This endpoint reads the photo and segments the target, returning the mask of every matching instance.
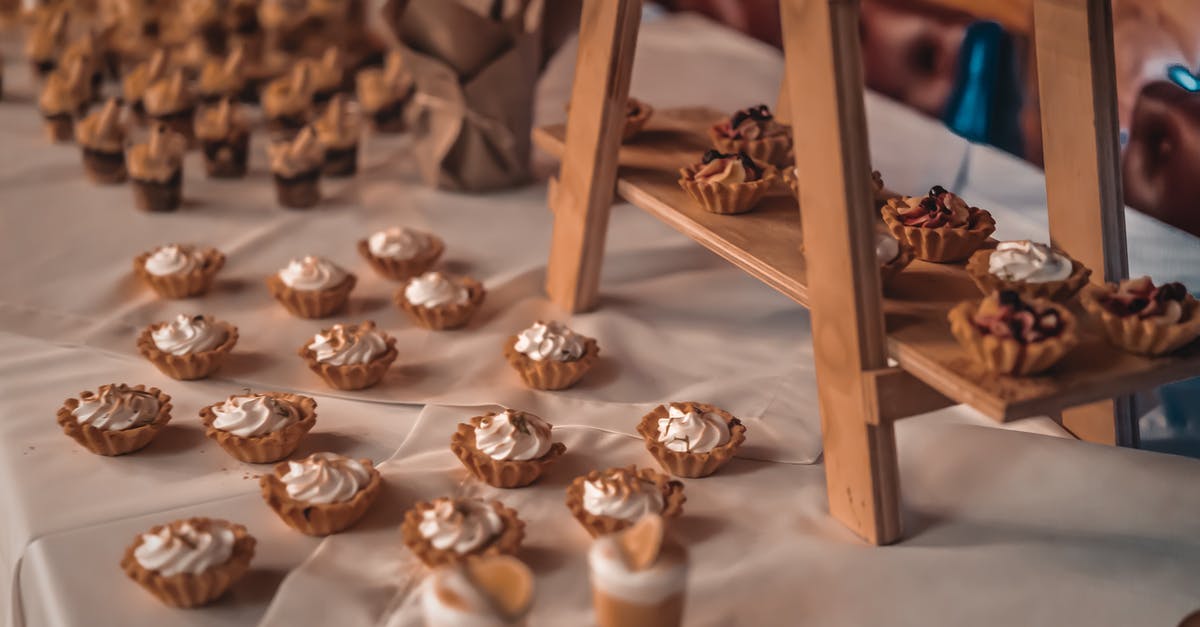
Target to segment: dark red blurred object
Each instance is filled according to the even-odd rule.
[[[1200,237],[1200,93],[1190,92],[1170,82],[1156,81],[1146,85],[1141,91],[1133,112],[1129,140],[1124,154],[1123,175],[1126,203],[1132,207]]]

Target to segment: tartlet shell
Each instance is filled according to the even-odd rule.
[[[583,505],[584,483],[601,478],[603,472],[593,470],[586,475],[575,478],[566,489],[566,505],[576,519],[593,538],[623,530],[634,523],[607,516],[597,516],[587,511]],[[630,465],[627,469],[641,479],[654,483],[662,493],[664,501],[664,508],[660,515],[665,519],[681,516],[686,499],[683,483],[650,468],[640,468]]]
[[[136,342],[139,352],[165,375],[178,380],[195,380],[207,377],[217,370],[227,355],[235,346],[239,337],[237,327],[229,323],[217,320],[205,314],[204,318],[212,325],[220,325],[224,327],[227,335],[222,343],[210,350],[182,355],[174,355],[158,349],[152,338],[152,333],[167,322],[154,323],[142,330]]]
[[[225,264],[225,255],[214,248],[202,248],[203,260],[198,266],[185,273],[179,273],[167,275],[153,275],[145,269],[145,262],[151,256],[152,250],[141,254],[133,259],[133,268],[136,276],[151,287],[163,298],[180,299],[201,295],[208,291],[216,274]]]
[[[996,291],[1009,290],[1018,292],[1024,299],[1036,299],[1041,298],[1064,302],[1068,301],[1078,293],[1089,281],[1092,271],[1077,260],[1055,248],[1056,253],[1062,255],[1071,261],[1072,269],[1070,276],[1063,280],[1042,282],[1012,281],[1003,279],[992,274],[989,269],[989,260],[995,249],[987,248],[976,251],[969,259],[966,265],[966,271],[974,283],[985,295]]]
[[[344,308],[357,281],[355,274],[348,273],[342,282],[334,286],[318,290],[299,290],[291,288],[279,278],[278,272],[268,276],[265,281],[271,295],[291,313],[298,317],[309,319],[317,319],[331,316]]]
[[[158,410],[153,421],[144,425],[124,430],[106,430],[79,423],[71,413],[79,406],[79,398],[67,398],[56,413],[56,420],[66,434],[91,452],[106,456],[116,456],[134,452],[148,445],[158,433],[171,419],[171,397],[155,387],[149,387],[141,384],[129,387],[134,390],[147,392],[155,396],[159,404]]]
[[[351,527],[363,517],[381,491],[382,477],[369,459],[357,460],[366,467],[370,475],[370,481],[349,500],[335,503],[309,503],[297,500],[288,495],[285,484],[279,479],[288,472],[288,464],[284,462],[276,465],[272,472],[260,476],[260,485],[262,496],[267,505],[291,528],[310,536],[325,536],[337,533]]]
[[[360,239],[357,244],[357,248],[360,254],[378,274],[388,279],[396,281],[406,281],[431,269],[445,251],[445,243],[441,238],[431,234],[426,234],[430,245],[413,257],[408,259],[399,259],[375,256],[370,250],[368,239]]]
[[[974,226],[969,228],[945,226],[931,228],[906,226],[900,221],[896,204],[898,199],[890,199],[880,210],[883,219],[888,228],[897,239],[911,247],[919,259],[936,263],[944,263],[960,261],[969,257],[984,244],[995,230],[995,220],[988,211],[976,208],[972,208],[976,216]]]
[[[691,478],[699,478],[711,475],[731,460],[745,440],[746,428],[741,421],[724,410],[709,404],[693,402],[672,403],[678,405],[685,411],[698,411],[702,413],[715,413],[724,420],[730,430],[730,441],[707,452],[679,452],[671,450],[658,440],[657,427],[658,420],[668,416],[669,407],[663,403],[642,417],[636,429],[642,435],[647,449],[664,470],[676,476]]]
[[[791,165],[794,157],[792,151],[793,139],[789,129],[788,133],[755,139],[736,139],[730,138],[721,132],[721,124],[715,124],[708,129],[708,134],[714,148],[724,153],[731,153],[744,152],[754,160],[780,167]]]
[[[694,179],[698,168],[694,165],[680,169],[679,186],[685,191],[706,211],[717,214],[730,215],[745,213],[753,209],[772,187],[776,178],[776,170],[771,166],[765,164],[762,177],[756,181],[739,183],[698,182]]]
[[[465,303],[444,305],[433,307],[417,306],[407,300],[405,293],[408,281],[395,292],[394,301],[417,325],[430,330],[451,330],[465,326],[480,307],[486,295],[486,291],[481,282],[469,277],[448,277],[461,283],[468,291],[468,299]]]
[[[504,346],[504,354],[508,362],[519,374],[529,388],[549,391],[566,389],[576,384],[595,364],[599,358],[599,346],[594,338],[585,338],[585,351],[579,359],[571,361],[561,361],[550,359],[538,361],[532,359],[514,349],[519,336],[510,336]]]
[[[165,577],[140,565],[133,553],[143,540],[140,533],[127,548],[120,563],[124,573],[166,605],[178,608],[191,608],[204,605],[218,598],[247,572],[255,551],[256,539],[249,534],[244,526],[206,518],[198,517],[185,520],[178,520],[168,524],[174,527],[188,522],[194,526],[206,526],[213,522],[227,523],[236,536],[232,556],[225,562],[198,574],[182,573]],[[146,533],[157,533],[168,525],[157,525]]]
[[[477,448],[474,430],[485,416],[472,417],[470,424],[459,424],[451,437],[450,448],[468,470],[476,477],[494,487],[508,489],[528,486],[540,478],[544,471],[566,451],[566,445],[560,442],[554,442],[546,454],[537,459],[520,461],[494,459],[482,452]]]
[[[1074,348],[1079,342],[1076,319],[1066,308],[1047,299],[1037,299],[1029,302],[1036,307],[1056,309],[1065,326],[1059,335],[1042,341],[1024,344],[1010,338],[1002,338],[981,332],[972,321],[979,307],[979,302],[967,301],[959,303],[948,314],[951,330],[956,339],[973,360],[990,372],[1016,376],[1028,376],[1042,372],[1052,367]]]
[[[1101,304],[1100,299],[1116,288],[1112,283],[1106,286],[1092,285],[1084,289],[1080,295],[1081,304],[1109,342],[1124,351],[1140,355],[1153,357],[1165,355],[1186,346],[1200,336],[1200,303],[1189,293],[1183,303],[1185,317],[1182,322],[1164,326],[1157,325],[1150,321],[1140,319],[1135,316],[1120,317],[1110,312]]]
[[[404,543],[423,563],[432,568],[440,566],[461,563],[471,556],[516,555],[524,536],[525,523],[519,518],[516,511],[503,505],[500,501],[492,500],[489,504],[504,522],[504,529],[491,542],[468,553],[461,554],[449,549],[437,549],[420,533],[419,526],[424,512],[434,508],[436,504],[429,502],[418,502],[405,515],[400,531]]]
[[[211,426],[215,418],[214,409],[225,401],[206,406],[200,410],[201,421],[205,428],[206,436],[216,441],[225,451],[238,460],[249,463],[269,463],[279,461],[294,452],[302,438],[316,424],[316,401],[310,397],[280,392],[267,392],[266,395],[291,404],[297,408],[300,416],[299,420],[264,436],[252,437],[242,437]]]
[[[385,333],[386,351],[365,364],[334,365],[317,361],[315,352],[308,348],[308,341],[299,347],[298,354],[313,372],[319,375],[333,388],[348,391],[361,390],[375,385],[381,381],[392,364],[398,356],[395,338]],[[321,334],[328,334],[332,329],[321,329]]]

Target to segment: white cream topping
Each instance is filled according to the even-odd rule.
[[[1048,245],[1023,240],[999,243],[989,259],[989,273],[1003,280],[1036,283],[1065,280],[1072,274],[1072,264],[1069,258],[1056,252]]]
[[[887,234],[879,233],[876,237],[876,247],[875,251],[878,264],[883,265],[887,264],[894,260],[899,256],[900,248],[898,240],[894,237]]]
[[[429,308],[450,305],[465,304],[469,299],[469,293],[468,289],[456,281],[439,272],[433,271],[424,274],[411,280],[404,289],[405,297],[411,304]]]
[[[475,429],[476,448],[493,459],[513,461],[523,461],[541,458],[548,453],[552,446],[551,425],[533,414],[506,409],[501,413],[485,417]]]
[[[608,474],[595,481],[584,482],[583,506],[585,510],[596,516],[606,516],[631,522],[635,522],[647,513],[661,513],[664,508],[664,500],[661,492],[656,485],[633,476],[621,470],[619,474]]]
[[[371,481],[371,475],[363,464],[357,460],[333,453],[315,453],[300,461],[288,461],[288,472],[280,478],[289,496],[299,501],[316,504],[322,504],[343,502],[351,499]]]
[[[535,361],[540,361],[548,359],[559,361],[574,361],[580,359],[585,351],[587,338],[573,331],[563,324],[555,321],[547,322],[538,321],[518,334],[514,349]]]
[[[509,627],[526,624],[523,617],[510,621],[506,620],[496,612],[491,601],[485,596],[465,574],[462,569],[454,566],[447,566],[435,570],[423,583],[421,591],[421,605],[426,627]]]
[[[465,554],[488,544],[503,531],[504,521],[488,502],[473,498],[455,499],[443,498],[436,501],[434,508],[424,512],[418,528],[421,535],[429,541],[432,546],[440,550],[451,550],[460,554]]]
[[[593,585],[608,594],[632,603],[647,604],[661,602],[674,595],[684,593],[688,570],[687,552],[673,543],[664,543],[656,562],[645,570],[637,571],[629,569],[622,558],[617,534],[600,537],[593,541],[588,553],[588,561]]]
[[[260,437],[281,429],[299,420],[298,412],[294,406],[267,395],[257,394],[250,394],[241,396],[235,396],[213,408],[214,418],[212,426],[217,429],[241,437]]]
[[[229,561],[237,538],[230,527],[214,521],[208,529],[200,530],[185,522],[177,527],[169,524],[156,534],[146,533],[141,536],[141,543],[134,549],[134,557],[142,567],[168,577],[182,573],[199,574]]]
[[[157,397],[147,392],[135,390],[123,384],[101,386],[97,393],[87,392],[81,393],[79,405],[71,412],[79,424],[85,424],[97,429],[112,431],[121,431],[145,425],[154,421],[159,409],[159,402]]]
[[[385,335],[375,330],[374,325],[365,324],[359,325],[335,324],[328,333],[317,333],[307,348],[315,353],[315,358],[319,362],[337,366],[368,363],[388,351]]]
[[[372,234],[368,239],[368,248],[372,255],[383,258],[402,259],[410,259],[416,256],[428,248],[431,240],[427,234],[403,227],[392,227]]]
[[[154,344],[159,350],[174,355],[188,355],[212,350],[221,345],[228,338],[228,333],[224,326],[213,324],[202,316],[190,316],[180,313],[174,320],[164,324],[151,332],[151,338]]]
[[[202,264],[200,258],[189,248],[178,245],[172,244],[156,248],[144,263],[144,267],[147,272],[156,276],[162,276],[188,272]]]
[[[667,417],[658,419],[658,441],[663,443],[670,450],[679,452],[705,453],[729,442],[730,434],[727,422],[718,414],[710,412],[686,411],[679,405],[670,404]]]
[[[347,274],[343,269],[326,259],[315,256],[307,256],[300,258],[292,259],[285,268],[278,273],[280,280],[287,286],[297,290],[308,291],[320,290],[333,287],[342,283],[346,278]]]

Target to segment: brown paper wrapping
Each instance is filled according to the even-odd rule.
[[[336,365],[319,362],[314,351],[310,350],[307,342],[299,348],[298,353],[312,371],[320,376],[331,386],[337,389],[350,391],[363,389],[373,386],[383,379],[387,371],[398,356],[398,352],[395,347],[396,339],[385,334],[387,349],[383,354],[364,364],[356,364]],[[321,334],[328,334],[332,329],[321,329]]]
[[[669,409],[667,405],[660,405],[643,417],[637,426],[637,430],[643,437],[647,449],[664,470],[674,475],[689,478],[699,478],[711,475],[731,460],[745,439],[746,428],[738,419],[722,409],[708,404],[692,402],[677,403],[685,412],[692,411],[717,414],[726,422],[730,431],[730,441],[707,452],[697,453],[679,452],[668,449],[658,438],[658,420],[668,416]]]
[[[508,489],[528,486],[537,480],[551,463],[556,461],[567,449],[561,442],[555,442],[547,453],[540,458],[524,461],[496,460],[477,449],[474,431],[479,425],[484,416],[472,417],[470,424],[459,424],[456,431],[452,434],[450,446],[451,450],[474,476],[495,487]]]
[[[528,387],[533,389],[553,391],[569,388],[578,382],[594,365],[598,360],[599,348],[597,342],[592,338],[586,338],[584,354],[576,361],[561,361],[549,359],[537,361],[515,350],[517,336],[511,336],[504,345],[504,354],[509,363],[520,375]]]
[[[604,473],[597,471],[591,471],[586,475],[575,478],[566,490],[566,505],[576,519],[592,537],[597,537],[625,529],[634,523],[607,516],[596,516],[587,511],[583,505],[584,482],[599,479]],[[639,468],[629,465],[628,470],[642,479],[656,484],[662,493],[664,501],[664,509],[660,514],[664,519],[682,516],[683,505],[686,500],[683,483],[648,468]]]
[[[996,291],[1010,290],[1018,293],[1027,300],[1042,298],[1063,302],[1068,301],[1088,283],[1092,272],[1080,262],[1060,251],[1054,251],[1065,256],[1072,262],[1072,274],[1064,280],[1037,283],[1021,281],[1010,281],[999,278],[989,271],[989,261],[994,249],[984,249],[975,252],[969,259],[966,265],[967,273],[980,290],[986,295]]]
[[[431,269],[444,252],[445,246],[444,242],[441,238],[427,233],[429,240],[429,246],[413,257],[408,259],[400,259],[375,256],[371,253],[367,239],[360,239],[357,244],[357,248],[360,254],[379,275],[394,281],[406,281]]]
[[[204,261],[187,273],[158,276],[145,271],[145,262],[150,257],[151,252],[142,253],[133,260],[134,274],[151,287],[163,298],[178,299],[201,295],[208,291],[216,274],[224,266],[225,256],[221,252],[211,248],[203,249]]]
[[[395,302],[411,319],[422,327],[431,330],[451,330],[465,326],[481,305],[486,295],[486,291],[481,283],[468,277],[458,277],[454,280],[461,281],[468,289],[469,297],[467,302],[460,304],[453,304],[434,307],[416,306],[409,302],[405,296],[405,287],[399,288],[394,295]]]
[[[1179,323],[1162,326],[1135,316],[1120,317],[1110,312],[1099,301],[1114,288],[1107,286],[1088,286],[1080,295],[1081,304],[1101,330],[1110,343],[1127,352],[1147,356],[1161,356],[1182,348],[1200,336],[1200,303],[1190,293],[1183,302],[1184,316]]]
[[[199,528],[206,528],[213,522],[221,522],[229,525],[236,537],[232,555],[226,562],[198,574],[182,573],[167,577],[141,567],[133,553],[142,542],[141,533],[126,549],[121,562],[121,567],[128,576],[168,606],[179,608],[191,608],[204,605],[218,598],[247,572],[255,550],[256,540],[249,534],[244,526],[223,521],[213,521],[207,518],[193,518],[171,522],[169,526],[176,527],[186,523]],[[148,533],[157,533],[168,525],[159,525],[150,529]]]
[[[312,536],[325,536],[337,533],[352,526],[365,515],[381,490],[382,478],[369,459],[359,459],[360,463],[368,470],[370,477],[369,483],[347,501],[332,503],[308,503],[294,499],[289,495],[281,479],[288,471],[287,462],[279,464],[270,472],[259,479],[263,499],[287,525],[300,532]]]
[[[995,220],[987,210],[978,210],[974,226],[970,228],[944,226],[933,228],[905,226],[899,219],[894,201],[890,201],[881,208],[881,216],[891,232],[899,241],[908,245],[915,251],[917,258],[930,262],[945,263],[964,260],[981,247],[995,230]]]
[[[242,437],[212,427],[215,416],[213,410],[219,403],[202,408],[200,412],[201,421],[205,428],[206,436],[216,441],[225,451],[238,460],[249,463],[269,463],[279,461],[294,452],[302,438],[316,424],[316,401],[310,397],[279,392],[265,393],[282,401],[290,403],[298,409],[300,420],[264,436],[254,437]]]
[[[331,316],[341,310],[348,300],[350,293],[356,285],[356,276],[348,273],[345,279],[336,286],[320,290],[296,290],[286,285],[276,273],[267,277],[266,283],[271,295],[285,307],[292,314],[302,318],[315,319]]]
[[[171,419],[171,397],[157,388],[141,385],[131,386],[133,390],[149,392],[157,398],[159,405],[155,419],[148,424],[124,430],[114,430],[98,429],[89,425],[79,423],[71,413],[79,406],[79,398],[68,398],[56,412],[56,418],[64,433],[92,452],[103,456],[116,456],[134,452],[148,445],[158,433]]]
[[[437,549],[420,533],[419,526],[424,512],[435,508],[435,502],[419,502],[405,514],[401,529],[401,536],[407,547],[423,562],[431,568],[463,562],[470,556],[516,555],[524,536],[525,523],[518,516],[516,511],[505,506],[499,501],[491,501],[490,504],[505,524],[501,533],[491,541],[466,554],[461,554],[449,549]]]
[[[1016,376],[1033,375],[1047,370],[1059,361],[1079,343],[1076,321],[1073,315],[1063,307],[1045,299],[1040,299],[1030,302],[1037,308],[1055,308],[1065,324],[1059,336],[1038,342],[1023,344],[1015,340],[982,333],[973,321],[980,303],[971,301],[959,303],[949,313],[948,317],[953,335],[972,359],[990,372]]]
[[[217,370],[229,352],[233,349],[238,339],[238,331],[236,327],[228,323],[217,321],[209,316],[203,316],[211,325],[221,325],[226,331],[226,340],[211,350],[182,355],[175,355],[159,350],[152,339],[152,332],[168,323],[156,323],[145,328],[140,334],[136,343],[139,352],[158,368],[164,374],[178,380],[195,380],[207,377]]]
[[[696,165],[680,169],[679,185],[705,210],[717,214],[740,214],[752,210],[771,188],[776,180],[775,168],[764,165],[763,177],[756,181],[732,184],[695,181]]]

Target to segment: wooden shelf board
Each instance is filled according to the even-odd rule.
[[[960,264],[937,264],[915,261],[886,288],[884,306],[890,354],[903,368],[925,384],[957,402],[968,404],[994,419],[1005,421],[1040,415],[1055,415],[1069,407],[1119,396],[1200,374],[1200,346],[1194,346],[1175,356],[1156,359],[1141,358],[1115,350],[1085,326],[1081,344],[1046,376],[1015,378],[992,375],[975,366],[951,336],[945,313],[959,301],[982,297]],[[793,198],[782,188],[751,213],[732,216],[715,215],[700,209],[677,184],[678,168],[694,162],[709,146],[703,130],[722,115],[705,108],[658,111],[645,131],[622,147],[617,191],[621,197],[648,212],[803,306],[808,306],[800,220]],[[565,127],[557,125],[534,130],[534,144],[557,158],[563,154]]]

